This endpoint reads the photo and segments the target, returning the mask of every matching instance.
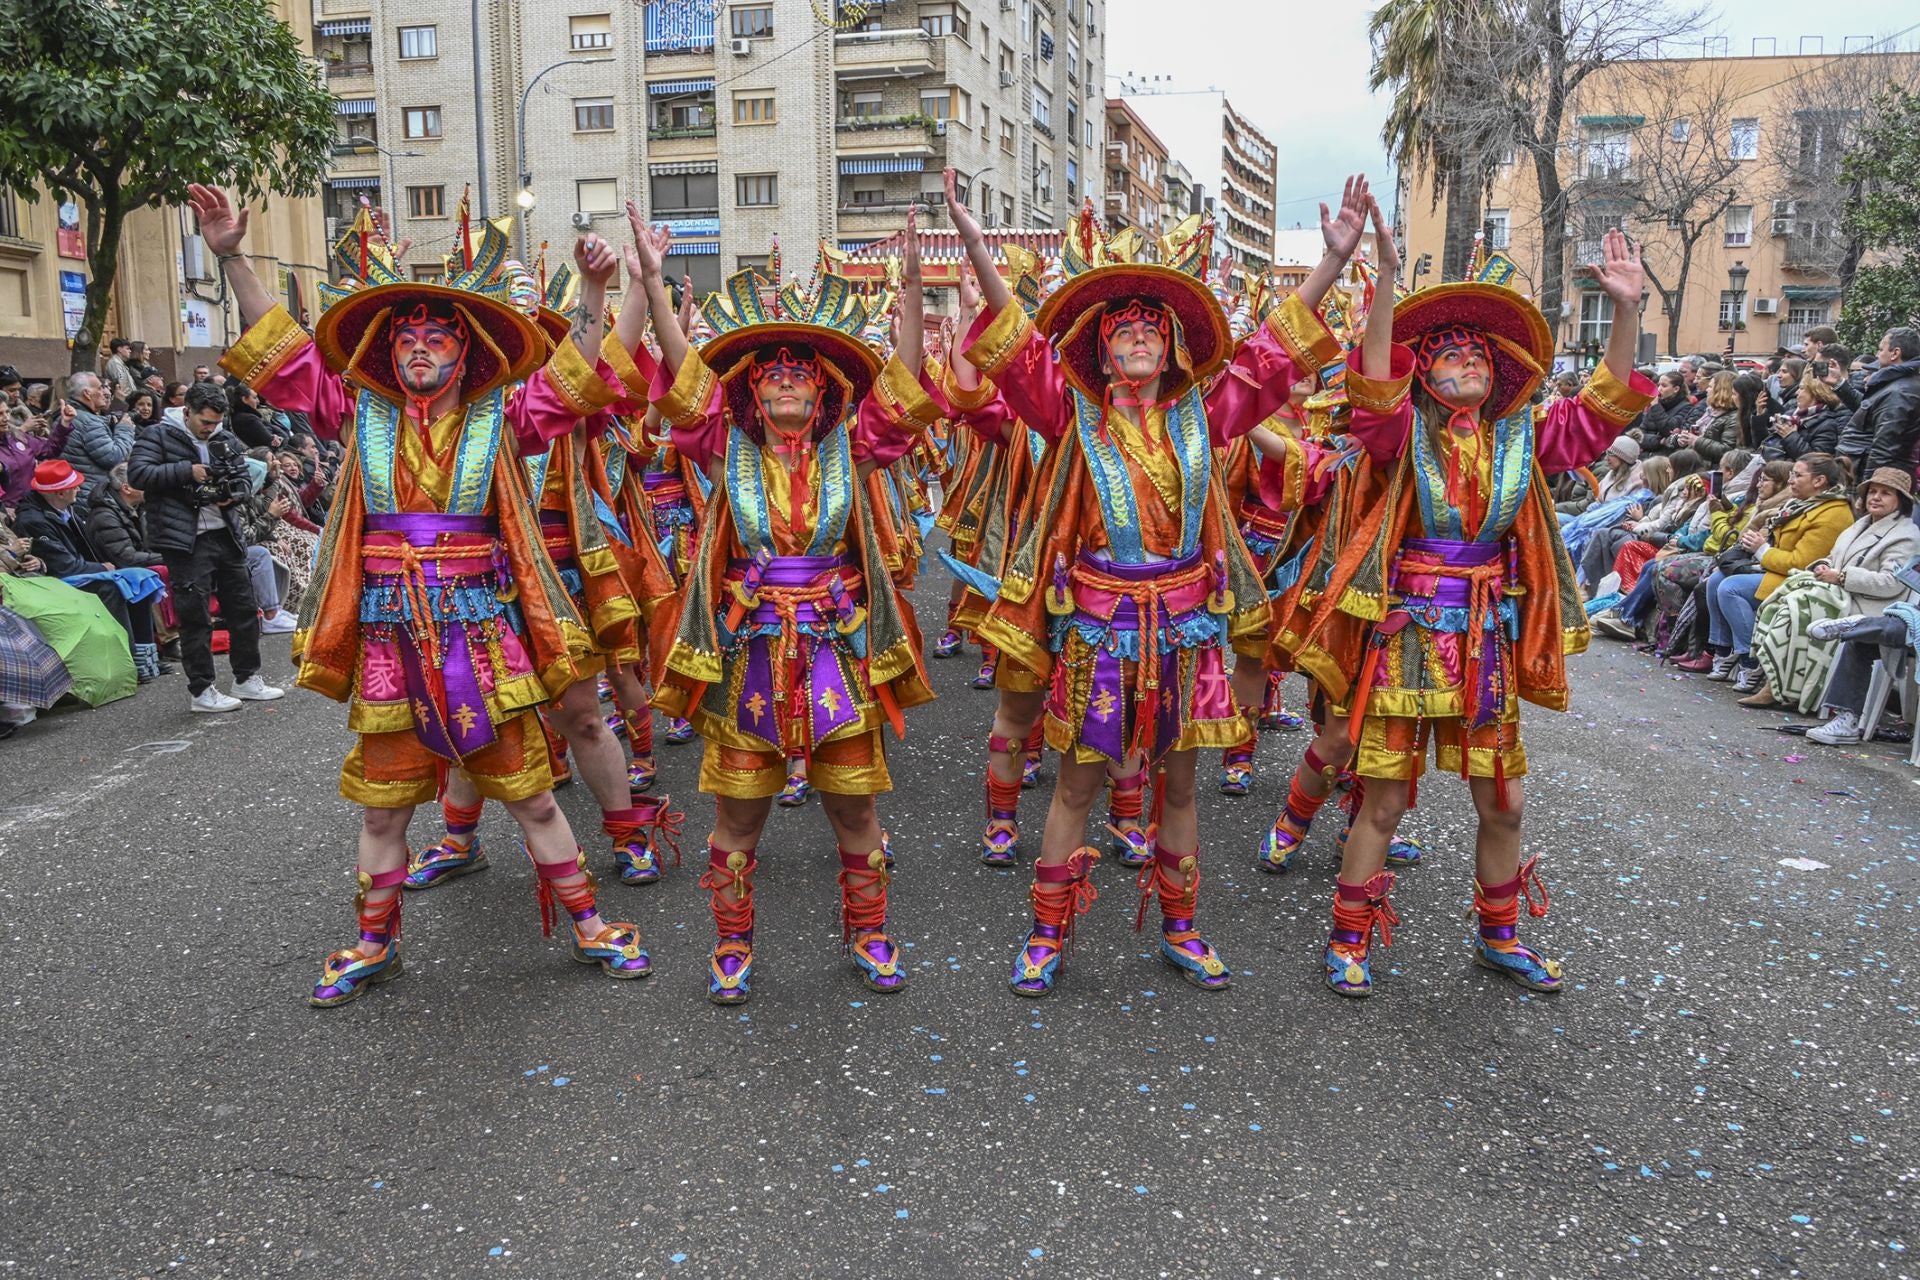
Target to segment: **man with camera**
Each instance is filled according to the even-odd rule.
[[[180,642],[195,713],[234,711],[242,700],[263,701],[281,698],[283,690],[265,684],[260,677],[259,622],[241,525],[252,491],[242,442],[224,427],[227,404],[224,390],[208,382],[189,387],[184,408],[185,428],[164,418],[140,431],[128,463],[131,483],[146,493],[149,543],[165,558],[181,631]],[[233,696],[224,695],[215,685],[209,604],[217,594],[230,637],[229,658],[234,681]]]

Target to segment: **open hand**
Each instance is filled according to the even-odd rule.
[[[921,247],[917,226],[917,204],[909,206],[906,215],[906,224],[903,239],[903,261],[902,282],[903,298],[908,290],[918,291],[923,288],[922,260]]]
[[[1645,275],[1639,246],[1630,244],[1624,234],[1618,228],[1610,228],[1602,239],[1602,261],[1598,264],[1588,264],[1582,268],[1582,274],[1594,280],[1615,304],[1616,308],[1628,308],[1637,312],[1645,285]]]
[[[1321,226],[1324,242],[1329,250],[1343,257],[1350,257],[1357,246],[1366,224],[1368,207],[1371,199],[1365,175],[1353,175],[1346,180],[1340,207],[1337,213],[1330,214],[1325,203],[1320,204]]]
[[[195,183],[189,185],[189,201],[200,227],[200,233],[208,248],[219,257],[239,252],[246,234],[249,214],[245,209],[237,212],[226,192],[217,187]]]
[[[1393,230],[1387,223],[1383,212],[1376,198],[1368,196],[1368,211],[1376,236],[1374,255],[1377,267],[1382,274],[1395,276],[1403,263],[1393,236]]]

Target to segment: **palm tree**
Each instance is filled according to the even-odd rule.
[[[1441,279],[1459,279],[1465,272],[1481,222],[1481,201],[1496,153],[1480,128],[1466,127],[1470,104],[1487,96],[1487,87],[1467,84],[1458,58],[1449,57],[1449,47],[1473,30],[1491,30],[1499,0],[1387,0],[1370,18],[1369,34],[1374,54],[1368,85],[1374,90],[1392,88],[1395,96],[1382,131],[1382,141],[1403,173],[1427,172],[1434,175],[1434,199],[1446,201]]]

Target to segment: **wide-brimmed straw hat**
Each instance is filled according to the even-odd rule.
[[[1393,330],[1395,340],[1417,348],[1425,335],[1457,328],[1481,334],[1489,340],[1493,366],[1493,385],[1484,410],[1488,419],[1504,418],[1529,401],[1553,362],[1553,331],[1537,306],[1506,284],[1516,273],[1512,263],[1503,254],[1493,253],[1472,279],[1429,286],[1412,292],[1395,303]]]

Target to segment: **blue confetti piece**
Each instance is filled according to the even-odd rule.
[[[384,1187],[384,1180],[377,1180],[372,1183],[373,1189],[380,1189]]]
[[[488,1250],[488,1257],[500,1257],[503,1253],[503,1248],[500,1246],[494,1246]]]
[[[683,1252],[670,1255],[670,1262],[677,1265],[685,1262],[688,1256]]]
[[[1806,1215],[1797,1214],[1791,1216],[1791,1221],[1797,1224],[1804,1225],[1809,1225],[1811,1221],[1810,1216]]]
[[[1029,1093],[1023,1096],[1023,1100],[1029,1103],[1036,1101],[1036,1095]]]
[[[1137,1091],[1142,1094],[1150,1093],[1150,1086],[1146,1084],[1137,1085]]]
[[[564,1087],[571,1083],[570,1077],[564,1076],[555,1076],[551,1082],[553,1087]]]
[[[1044,1257],[1044,1249],[1037,1247],[1029,1250],[1029,1258],[1038,1259]]]
[[[943,1087],[930,1087],[925,1090],[928,1095],[941,1096],[946,1094],[947,1090]]]
[[[865,1158],[861,1158],[855,1161],[856,1167],[868,1167],[871,1163],[869,1159]]]
[[[904,1209],[896,1210],[895,1216],[896,1220],[903,1220],[908,1219],[910,1215],[908,1210]]]
[[[1135,1194],[1143,1196],[1148,1194],[1148,1187],[1141,1185],[1136,1185],[1134,1188]]]
[[[1250,1132],[1262,1132],[1262,1126],[1257,1123],[1249,1123],[1248,1128]]]
[[[882,1183],[876,1185],[874,1189],[876,1194],[887,1194],[891,1189],[889,1184]]]

